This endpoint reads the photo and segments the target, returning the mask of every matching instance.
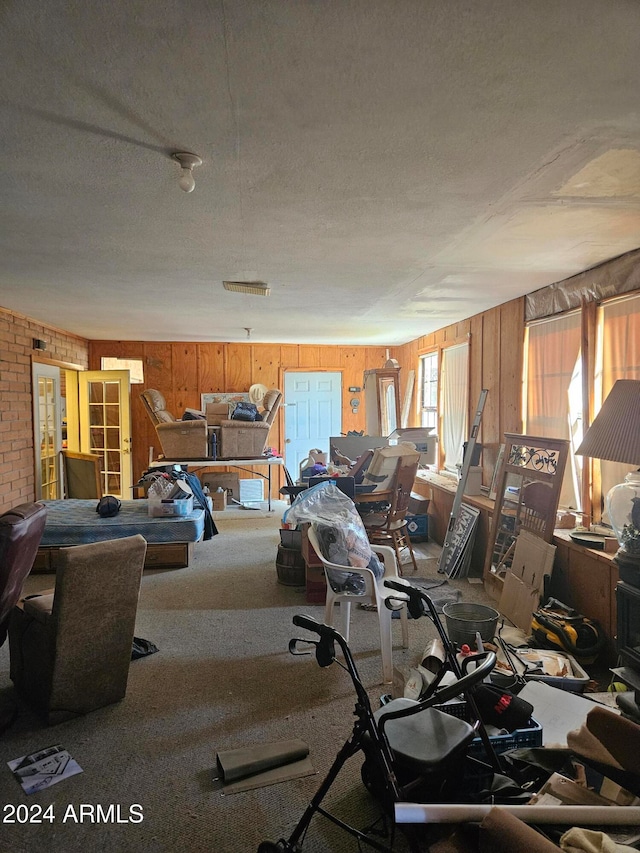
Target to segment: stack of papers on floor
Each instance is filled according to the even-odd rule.
[[[83,772],[79,765],[61,745],[55,745],[7,762],[10,768],[26,794],[32,794],[49,787],[69,777]]]

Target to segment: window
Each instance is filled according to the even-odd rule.
[[[420,362],[421,388],[421,426],[426,427],[432,427],[433,431],[437,433],[438,427],[438,352],[434,351],[421,357]]]
[[[111,357],[102,357],[101,362],[101,370],[129,370],[130,374],[130,384],[142,384],[144,380],[143,360],[139,359],[123,359]]]
[[[560,497],[560,505],[580,510],[581,506],[581,487],[582,457],[576,457],[573,452],[582,441],[582,380],[580,351],[581,331],[581,316],[578,310],[531,323],[527,327],[525,351],[525,432],[533,436],[567,439],[571,442],[569,455]]]
[[[457,466],[463,462],[463,446],[468,437],[468,343],[462,343],[442,350],[440,407],[441,417],[441,447],[444,454],[444,470],[453,473],[457,473]]]
[[[596,399],[603,402],[617,379],[640,379],[640,294],[609,300],[600,306],[598,314],[599,338],[598,342],[597,363],[600,367],[596,374]],[[623,481],[627,473],[635,467],[613,462],[601,461],[601,490],[603,497],[615,485]]]
[[[568,438],[571,444],[560,502],[561,506],[582,511],[595,522],[602,519],[602,499],[613,485],[622,481],[632,467],[595,459],[593,493],[595,505],[582,507],[581,496],[586,493],[582,488],[584,458],[574,454],[582,439],[583,383],[584,360],[581,351],[581,311],[577,310],[530,323],[526,331],[525,356],[524,416],[526,433],[545,437]],[[618,378],[640,379],[640,293],[603,301],[597,308],[595,352],[595,373],[586,378],[594,394],[595,414]]]

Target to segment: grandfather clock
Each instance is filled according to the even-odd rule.
[[[389,367],[364,371],[364,392],[366,427],[366,434],[373,436],[387,436],[400,426],[400,405],[399,378],[400,368]]]

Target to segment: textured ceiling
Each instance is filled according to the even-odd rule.
[[[0,85],[2,164],[0,168],[0,305],[92,339],[239,340],[269,341],[391,345],[407,341],[640,246],[640,5],[634,0],[279,0],[108,0],[16,0],[0,5],[0,48],[4,71]],[[202,157],[193,194],[181,192],[172,151],[193,151]],[[268,298],[228,293],[222,280],[261,280],[272,288]]]

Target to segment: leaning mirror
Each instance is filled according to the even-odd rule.
[[[484,572],[500,576],[510,565],[516,538],[521,530],[527,530],[548,542],[552,540],[564,472],[568,453],[569,441],[506,433],[504,454],[496,485],[496,497]]]

